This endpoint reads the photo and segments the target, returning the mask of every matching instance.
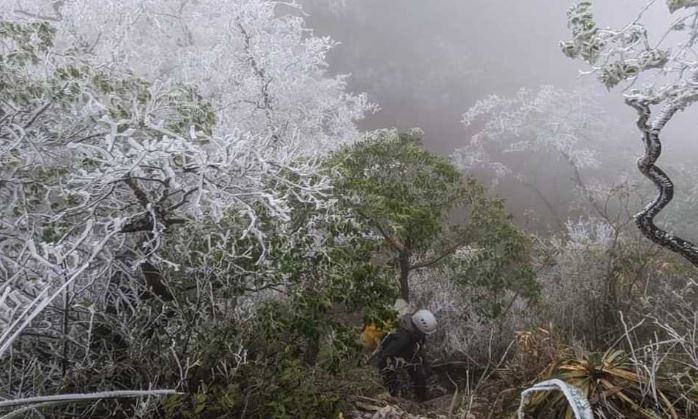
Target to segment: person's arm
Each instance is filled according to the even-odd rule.
[[[417,354],[418,357],[421,361],[421,365],[422,365],[427,376],[431,373],[431,368],[430,363],[427,356],[426,355],[425,344],[425,340],[421,340],[419,350]]]

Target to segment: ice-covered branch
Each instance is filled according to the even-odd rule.
[[[627,103],[635,109],[638,113],[637,125],[642,133],[645,147],[645,153],[637,162],[639,171],[654,183],[658,191],[658,196],[641,211],[635,215],[635,220],[638,227],[646,237],[656,243],[682,255],[694,265],[698,267],[698,247],[694,244],[660,228],[654,222],[655,217],[673,200],[674,184],[667,174],[655,164],[662,153],[662,144],[659,135],[664,124],[662,116],[657,124],[650,124],[651,110],[648,102],[637,99],[628,99]]]
[[[673,199],[674,185],[669,177],[656,163],[662,152],[661,132],[678,112],[698,102],[698,63],[695,59],[695,46],[698,36],[698,2],[690,0],[667,0],[666,4],[670,12],[678,16],[655,47],[650,44],[647,28],[642,23],[643,14],[656,2],[649,2],[636,19],[625,27],[617,30],[599,28],[592,14],[592,2],[585,1],[575,5],[568,12],[569,25],[573,36],[572,41],[560,43],[563,51],[569,57],[586,61],[609,89],[626,82],[626,104],[635,109],[638,114],[637,126],[641,133],[645,152],[637,164],[639,171],[654,183],[658,191],[658,196],[634,217],[640,231],[652,241],[681,255],[698,267],[698,246],[656,226],[654,219]],[[667,35],[672,32],[683,33],[683,39],[670,48],[661,46],[671,38]]]
[[[268,256],[279,245],[270,238],[270,225],[283,232],[291,222],[294,206],[305,205],[319,213],[332,208],[330,179],[320,169],[324,153],[358,136],[354,121],[371,109],[364,96],[347,93],[344,78],[327,76],[325,55],[334,42],[312,35],[299,16],[282,12],[276,2],[264,0],[174,2],[131,0],[115,3],[86,0],[25,2],[17,12],[14,0],[0,0],[0,9],[7,11],[0,22],[0,76],[4,91],[0,104],[0,259],[0,355],[13,366],[6,397],[16,396],[17,371],[45,376],[46,383],[31,390],[45,394],[64,385],[73,363],[89,362],[97,356],[92,344],[129,345],[126,339],[100,337],[100,328],[122,327],[108,334],[128,333],[128,320],[148,298],[148,290],[168,303],[177,305],[167,275],[179,269],[201,274],[196,286],[210,286],[212,304],[215,308],[212,282],[240,281],[235,290],[261,290],[269,285],[249,278],[269,264]],[[12,348],[24,348],[28,335],[37,335],[35,348],[27,350],[31,361],[20,365]],[[322,234],[307,233],[317,244],[317,253],[322,252]],[[55,370],[47,358],[61,360]],[[170,333],[157,325],[155,334]],[[262,280],[284,285],[284,280]]]

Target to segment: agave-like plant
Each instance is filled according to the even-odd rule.
[[[603,413],[606,418],[621,414],[625,417],[644,419],[673,418],[677,419],[680,417],[671,401],[675,397],[669,388],[659,388],[663,383],[657,380],[655,391],[648,391],[649,387],[646,378],[637,373],[624,351],[618,350],[610,350],[603,353],[593,353],[581,358],[570,358],[552,364],[541,374],[542,378],[557,378],[577,388],[589,401],[595,412]],[[574,414],[565,397],[561,392],[542,392],[532,395],[525,411],[533,417],[560,418],[569,419],[574,418]]]

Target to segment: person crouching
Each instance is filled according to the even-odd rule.
[[[422,309],[411,315],[407,314],[398,319],[398,327],[384,338],[377,356],[377,363],[383,382],[391,396],[398,396],[400,386],[398,377],[400,369],[405,369],[409,375],[414,387],[416,397],[420,402],[429,399],[426,385],[427,377],[427,362],[424,355],[423,347],[427,336],[436,331],[437,323],[435,316],[428,310]]]

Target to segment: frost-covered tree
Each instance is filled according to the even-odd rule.
[[[55,214],[71,214],[86,227],[88,218],[81,219],[76,208],[84,206],[106,223],[121,222],[113,231],[150,231],[152,244],[145,253],[157,259],[158,240],[165,227],[203,216],[219,218],[225,210],[233,207],[247,214],[249,228],[244,232],[264,239],[256,223],[255,206],[259,203],[284,220],[289,194],[308,197],[327,188],[327,179],[307,180],[316,172],[318,152],[352,138],[356,133],[352,121],[369,108],[362,97],[345,94],[343,79],[324,77],[324,57],[332,41],[310,35],[301,18],[277,12],[277,2],[249,0],[235,2],[168,2],[136,1],[123,3],[69,2],[3,2],[4,17],[35,22],[24,26],[6,21],[3,34],[7,38],[3,76],[6,86],[3,118],[4,144],[6,181],[16,185],[43,185],[34,190],[44,218],[37,225],[44,229],[59,223]],[[299,175],[293,189],[277,195],[268,187],[272,178],[282,183],[290,177],[278,175],[286,170]],[[17,191],[7,192],[14,217],[29,222],[20,213],[28,210],[28,204]],[[57,229],[52,240],[61,239],[65,230]],[[17,227],[11,218],[6,218],[9,230]],[[100,237],[111,229],[95,227]]]
[[[206,278],[219,277],[239,267],[236,288],[240,294],[265,288],[257,280],[265,275],[244,275],[246,266],[270,267],[268,254],[294,242],[270,242],[268,229],[291,230],[293,206],[328,209],[329,177],[319,172],[322,153],[356,136],[353,121],[370,108],[362,97],[345,94],[343,79],[326,77],[324,55],[332,43],[327,39],[315,37],[304,28],[302,19],[280,12],[277,2],[247,0],[233,2],[178,2],[137,1],[123,3],[2,1],[0,27],[0,197],[0,293],[2,330],[0,356],[11,364],[17,360],[12,345],[23,344],[21,366],[8,377],[6,398],[26,393],[23,374],[37,374],[44,378],[32,388],[43,393],[54,391],[75,360],[71,357],[96,340],[95,319],[113,329],[118,305],[137,306],[141,297],[172,301],[172,288],[164,274],[181,269],[193,275],[206,270],[219,269]],[[171,251],[188,251],[193,230],[206,245],[195,250],[199,259]],[[214,253],[225,258],[197,266],[182,266],[193,260],[212,260]],[[59,363],[31,357],[49,353],[61,354]],[[307,238],[321,242],[321,234],[312,228]],[[223,230],[223,219],[234,219],[235,228]],[[136,281],[135,294],[125,289]],[[22,338],[31,329],[32,341]],[[87,354],[80,362],[92,362]]]
[[[625,102],[638,112],[637,126],[641,133],[645,150],[638,162],[639,171],[654,183],[658,191],[657,197],[635,216],[636,224],[645,236],[656,243],[682,255],[694,265],[698,267],[698,246],[656,225],[655,218],[673,199],[674,184],[665,171],[656,165],[662,150],[661,133],[675,115],[698,101],[698,63],[695,59],[695,49],[698,38],[698,2],[690,0],[667,0],[666,5],[676,18],[657,41],[653,42],[649,36],[647,27],[642,23],[645,13],[660,2],[651,0],[635,19],[621,29],[604,29],[598,26],[592,15],[592,3],[586,0],[574,6],[568,11],[569,24],[573,37],[571,41],[561,43],[562,50],[569,57],[585,61],[591,66],[591,70],[609,89],[625,83]]]
[[[610,148],[600,140],[609,136],[610,124],[603,110],[589,98],[588,89],[577,88],[570,91],[549,86],[543,86],[535,90],[521,89],[512,97],[490,96],[477,102],[463,115],[463,123],[467,128],[476,129],[467,145],[456,150],[452,156],[456,164],[467,173],[485,170],[491,173],[494,185],[507,178],[511,178],[531,189],[548,210],[558,228],[564,230],[564,216],[544,188],[539,185],[541,179],[532,179],[539,176],[550,183],[553,178],[559,178],[560,172],[554,162],[560,161],[571,182],[579,191],[579,196],[583,198],[581,204],[589,208],[598,216],[605,216],[605,211],[597,195],[600,189],[599,168],[603,162],[609,160],[609,154],[623,154],[617,150],[609,153]],[[517,164],[508,161],[507,155],[515,155]],[[602,148],[606,150],[606,156],[599,152]]]
[[[357,133],[352,123],[370,108],[364,95],[355,96],[345,92],[345,76],[327,77],[325,55],[335,42],[326,37],[316,37],[305,26],[297,5],[266,0],[204,1],[178,0],[132,0],[108,3],[80,0],[67,2],[48,0],[29,2],[14,0],[1,0],[0,7],[6,18],[49,22],[57,28],[57,45],[74,49],[81,59],[97,65],[131,71],[147,80],[173,80],[198,86],[200,94],[214,105],[217,126],[225,132],[232,130],[250,131],[268,137],[263,144],[257,138],[255,145],[263,156],[275,150],[282,158],[291,159],[301,151],[321,151],[336,143],[354,138]],[[271,147],[274,142],[285,147]]]

